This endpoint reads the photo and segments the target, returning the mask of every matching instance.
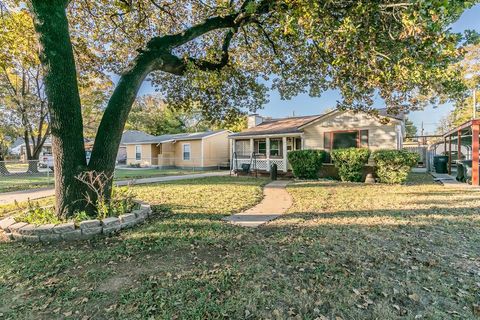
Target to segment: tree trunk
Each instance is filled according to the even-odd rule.
[[[145,54],[141,54],[136,60],[132,68],[123,73],[110,99],[106,108],[96,135],[90,161],[88,167],[89,170],[94,170],[98,172],[103,172],[109,176],[113,176],[118,151],[123,131],[130,111],[141,85],[147,75],[150,71],[150,58],[146,59]],[[107,199],[110,199],[113,178],[108,185],[105,194]]]
[[[76,211],[85,209],[84,197],[88,187],[79,181],[75,177],[86,169],[86,159],[84,147],[81,108],[74,57],[68,29],[68,23],[65,8],[69,1],[53,0],[32,0],[31,4],[35,27],[41,46],[40,59],[45,70],[45,88],[48,99],[54,160],[56,207],[56,211],[59,216],[70,216]]]

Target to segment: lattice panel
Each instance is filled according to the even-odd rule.
[[[274,162],[277,166],[277,168],[280,172],[281,169],[281,171],[285,170],[285,161],[281,159],[271,159],[270,162],[270,166],[274,164]]]
[[[267,160],[256,160],[256,169],[261,170],[265,170],[266,172],[268,167],[267,163]],[[255,166],[254,167],[255,169]]]

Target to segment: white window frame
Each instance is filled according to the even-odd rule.
[[[190,143],[186,143],[182,144],[182,157],[183,161],[190,161],[191,159],[191,147]],[[186,152],[185,149],[186,146],[188,146],[188,158],[185,157]]]
[[[142,158],[142,146],[140,145],[135,145],[135,159],[136,161],[140,161]],[[139,148],[139,152],[137,152],[137,148]],[[137,157],[138,153],[140,156],[141,157]]]

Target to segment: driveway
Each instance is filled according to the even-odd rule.
[[[153,177],[149,178],[135,179],[119,181],[115,182],[117,186],[121,186],[165,182],[191,179],[211,177],[218,176],[225,176],[230,173],[227,171],[220,171],[218,172],[211,172],[207,173],[193,174],[173,176]],[[54,188],[40,188],[38,189],[34,189],[10,192],[0,194],[0,205],[14,203],[15,201],[20,202],[42,198],[55,195]]]

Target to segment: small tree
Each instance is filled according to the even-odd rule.
[[[344,149],[336,149],[331,152],[332,159],[335,166],[338,169],[339,175],[342,181],[359,182],[361,181],[365,164],[367,163],[370,156],[370,151],[365,148],[346,148]]]

